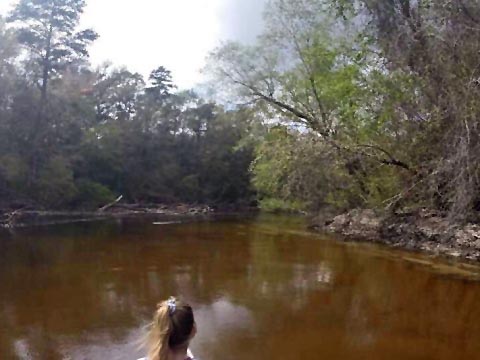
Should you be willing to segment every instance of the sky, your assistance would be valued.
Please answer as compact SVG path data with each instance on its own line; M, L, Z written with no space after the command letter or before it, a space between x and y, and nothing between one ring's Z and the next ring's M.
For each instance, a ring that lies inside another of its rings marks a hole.
M201 69L209 52L223 41L235 40L251 44L262 29L262 12L266 0L87 0L87 5L82 20L82 27L90 27L99 33L100 37L90 49L91 61L95 66L110 60L115 66L126 66L130 71L139 72L146 76L152 70L162 65L171 70L176 83L181 89L191 88L202 81ZM5 14L17 0L0 0L0 14Z

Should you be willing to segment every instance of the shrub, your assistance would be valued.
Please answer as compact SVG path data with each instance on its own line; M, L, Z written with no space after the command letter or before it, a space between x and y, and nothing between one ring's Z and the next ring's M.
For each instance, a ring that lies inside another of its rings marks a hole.
M93 210L98 208L115 200L115 196L111 190L105 186L99 183L86 179L81 179L76 182L77 190L78 188L77 195L72 204L75 208L79 208L87 210Z

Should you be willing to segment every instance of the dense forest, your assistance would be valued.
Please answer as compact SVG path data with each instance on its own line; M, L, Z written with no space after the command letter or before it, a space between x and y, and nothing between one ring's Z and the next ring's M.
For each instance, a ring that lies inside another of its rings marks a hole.
M480 206L480 126L480 68L477 57L480 51L480 8L474 0L272 0L266 5L264 31L253 45L225 42L210 54L205 72L218 99L228 98L229 102L205 100L191 91L177 92L169 71L160 65L146 80L141 75L109 65L93 68L88 61L88 45L98 37L94 31L77 27L85 4L84 0L21 0L11 13L0 21L0 196L4 205L56 208L95 208L121 195L131 202L179 202L219 204L258 204L267 209L327 210L342 211L354 208L394 209L409 207L429 207L461 220L475 220Z
M0 21L0 196L3 206L31 207L53 209L95 209L122 195L126 202L165 203L178 202L220 204L248 204L255 199L249 170L253 157L253 143L247 138L256 126L250 122L255 117L248 108L237 107L229 111L220 105L203 100L191 91L177 92L170 72L161 66L153 70L147 79L124 68L116 68L108 64L93 69L88 62L88 45L98 37L91 29L79 30L78 25L86 2L81 0L22 0L8 17Z

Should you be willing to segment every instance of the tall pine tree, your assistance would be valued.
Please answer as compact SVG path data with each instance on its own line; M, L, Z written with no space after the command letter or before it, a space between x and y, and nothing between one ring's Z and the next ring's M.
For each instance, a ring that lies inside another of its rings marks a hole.
M37 74L40 84L42 100L46 101L48 94L48 86L50 78L67 65L77 60L88 56L87 46L98 37L97 33L90 29L76 31L85 6L85 0L21 0L7 19L12 23L16 25L18 33L18 41L30 51L31 58L35 60L38 65L39 74Z

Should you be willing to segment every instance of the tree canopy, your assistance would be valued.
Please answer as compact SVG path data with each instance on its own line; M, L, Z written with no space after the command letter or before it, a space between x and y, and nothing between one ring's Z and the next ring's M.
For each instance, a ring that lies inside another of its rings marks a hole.
M209 101L191 91L178 91L169 70L159 65L147 76L108 64L93 68L88 61L88 47L98 36L93 30L78 29L85 2L80 0L21 0L6 21L0 20L0 192L7 198L52 208L94 207L123 194L128 201L147 202L178 201L224 203L251 203L258 199L263 206L318 211L367 207L394 211L403 207L430 207L463 220L476 219L480 207L479 98L478 36L480 9L471 2L456 0L441 3L429 0L272 0L266 6L264 31L252 45L227 42L211 52L206 69L222 98L230 97L228 103Z
M21 0L5 22L0 20L0 183L1 206L27 206L54 209L94 209L122 195L126 201L147 203L180 202L219 204L249 204L256 197L250 182L249 166L253 158L253 145L240 145L250 130L249 111L239 108L227 110L221 105L203 100L192 91L178 92L169 70L162 66L153 69L149 77L107 64L94 69L88 62L88 46L98 37L94 31L77 29L86 2L82 0Z
M476 121L479 109L477 91L478 68L475 55L478 51L477 33L480 10L470 2L458 0L448 2L395 0L382 1L370 0L273 0L267 6L265 31L252 47L234 43L227 43L215 50L210 57L209 70L217 82L222 82L227 90L233 89L240 102L252 102L267 115L290 128L295 127L301 131L290 134L299 142L296 150L306 145L303 139L308 132L319 145L318 151L327 151L334 161L328 165L317 163L327 174L326 178L335 182L339 175L349 178L350 201L344 206L376 207L394 209L400 206L429 206L463 219L474 216L478 205L478 155ZM342 191L329 186L332 200L342 198ZM315 167L298 161L293 169ZM264 165L259 161L253 171L261 171Z

